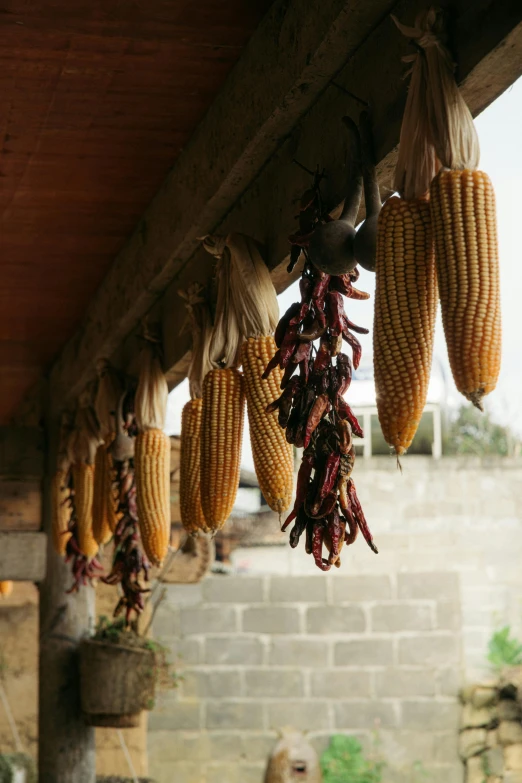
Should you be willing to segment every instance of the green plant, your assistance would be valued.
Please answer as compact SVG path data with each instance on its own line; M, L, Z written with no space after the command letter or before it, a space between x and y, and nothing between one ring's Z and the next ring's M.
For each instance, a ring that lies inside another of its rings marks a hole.
M111 620L106 616L100 615L96 626L94 639L118 645L136 647L152 651L154 655L155 678L157 687L163 690L178 687L182 677L175 672L169 659L170 650L155 640L140 636L137 631L127 626L124 618L118 618Z
M382 771L385 765L383 761L366 759L364 755L361 745L355 737L343 735L335 735L331 737L329 746L323 753L320 760L324 783L379 783L382 779Z
M499 670L504 667L522 665L522 643L516 638L511 636L511 627L507 625L497 631L493 634L488 644L488 652L487 659L494 669Z

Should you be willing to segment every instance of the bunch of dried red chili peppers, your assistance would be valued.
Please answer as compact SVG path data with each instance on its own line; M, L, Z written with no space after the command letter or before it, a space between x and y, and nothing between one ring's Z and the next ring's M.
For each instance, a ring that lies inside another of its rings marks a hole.
M265 370L264 378L277 366L284 369L280 397L268 406L269 411L278 410L279 422L286 431L287 441L304 450L298 477L295 504L283 527L283 531L294 521L290 536L290 546L296 547L304 531L306 536L306 552L313 555L318 567L325 571L333 565L340 567L340 554L343 544L353 544L360 530L371 549L378 553L363 513L351 475L356 457L352 437L363 437L361 427L344 397L352 379L352 360L342 351L343 339L352 348L353 366L357 370L361 356L361 346L353 332L365 334L369 331L352 323L344 312L343 295L352 299L367 299L369 295L356 289L353 284L360 277L357 268L342 276L332 276L316 269L307 258L300 280L301 301L292 305L280 320L275 335L277 351ZM328 551L328 558L323 558L323 543Z

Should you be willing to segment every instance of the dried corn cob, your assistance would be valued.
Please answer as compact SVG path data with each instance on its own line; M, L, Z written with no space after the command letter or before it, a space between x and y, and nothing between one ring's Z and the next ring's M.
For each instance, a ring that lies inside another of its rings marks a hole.
M93 534L96 541L101 545L105 544L111 539L116 527L118 518L117 507L117 500L113 491L112 470L112 457L109 449L111 443L114 438L109 436L104 443L99 446L96 453L93 495Z
M180 510L182 523L186 531L193 534L199 531L208 532L201 504L200 485L200 444L202 409L203 402L201 398L191 400L185 404L182 414L180 462Z
M69 474L67 470L58 469L52 478L51 491L52 515L52 533L54 548L58 555L65 556L67 543L71 536L69 528L71 518L72 504L71 495L69 487Z
M293 449L286 439L285 432L279 424L276 411L267 414L266 407L281 395L280 385L284 371L277 367L267 379L262 379L263 371L278 349L272 336L250 337L242 346L242 362L244 374L251 445L255 469L263 496L272 510L281 513L288 509L291 502L293 487Z
M478 408L482 409L481 399L495 388L500 370L501 347L500 291L495 202L493 187L487 174L475 170L443 171L435 178L431 187L431 210L435 243L435 253L444 329L452 373L458 390Z
M432 358L433 343L437 298L437 291L431 229L429 201L423 199L409 201L393 196L384 205L379 218L377 250L374 336L374 360L375 382L379 419L386 442L394 448L397 455L403 454L412 442L426 402Z
M94 464L88 464L84 462L78 462L72 465L72 473L74 496L74 505L76 513L77 532L78 544L80 549L87 558L94 557L98 550L98 544L93 535L93 524L92 514L94 479Z
M207 374L203 386L203 401L201 435L201 501L207 526L215 532L222 527L230 514L236 498L239 480L244 411L244 382L242 374L235 369L215 369Z
M168 389L157 352L149 342L142 351L140 375L135 402L135 411L138 433L136 440L134 464L136 481L138 514L141 537L145 553L153 565L160 565L166 556L170 540L170 441L163 431L165 421Z
M6 598L10 596L13 590L13 582L9 580L0 580L0 598Z
M152 429L138 434L136 438L135 455L137 497L140 531L145 552L153 565L161 565L168 549L170 538L170 441L167 435L158 429Z

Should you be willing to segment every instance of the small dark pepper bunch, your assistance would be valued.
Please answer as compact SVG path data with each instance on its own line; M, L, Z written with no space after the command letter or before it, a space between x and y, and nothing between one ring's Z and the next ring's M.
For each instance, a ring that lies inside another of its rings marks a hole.
M148 582L150 566L142 548L139 530L133 455L134 455L134 438L137 432L133 410L124 408L124 402L131 405L133 401L124 395L121 400L117 417L117 436L111 447L115 473L114 484L118 493L118 511L121 516L114 533L114 552L111 572L108 576L101 578L103 582L110 585L121 585L122 594L113 613L116 618L125 610L125 624L130 625L133 612L136 618L144 609L144 594L151 591L144 588L140 580L143 575L143 581Z
M361 356L361 346L353 332L367 334L368 330L357 326L348 319L344 310L343 295L352 299L368 299L369 295L356 289L353 284L360 276L357 268L344 275L332 276L318 270L307 259L300 280L301 301L292 305L282 317L275 332L276 353L265 369L265 379L277 365L284 370L280 397L267 407L270 412L278 410L279 424L285 429L288 442L305 449L298 475L296 497L293 509L283 525L283 531L294 521L290 536L290 546L296 547L302 534L306 533L306 552L313 555L318 567L327 572L333 565L340 567L340 552L344 543L353 544L360 530L371 549L377 551L363 513L351 475L355 458L353 437L363 437L363 432L354 414L344 397L352 379L352 360L342 350L344 340L352 348L353 366L357 370ZM323 558L323 543L328 551L328 558Z
M92 585L94 579L98 578L103 568L97 557L89 558L82 552L78 544L76 512L72 498L73 492L71 475L69 471L69 483L70 495L67 501L71 508L71 516L68 530L71 535L68 539L65 552L65 563L71 563L71 568L73 579L73 583L67 591L68 594L78 592L82 586Z

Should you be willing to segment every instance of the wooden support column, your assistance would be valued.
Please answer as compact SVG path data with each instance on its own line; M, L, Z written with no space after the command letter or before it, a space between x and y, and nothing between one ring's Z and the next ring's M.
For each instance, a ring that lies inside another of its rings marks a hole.
M94 624L95 597L93 588L84 586L78 594L66 594L72 582L70 569L54 551L51 536L47 535L47 575L40 584L39 705L38 761L39 783L95 783L95 730L85 724L81 714L79 682L78 647L80 640L91 632ZM43 518L44 528L49 534L51 524L50 479L54 471L56 456L56 436L58 428L55 422L48 422L47 434L46 474L44 484Z

